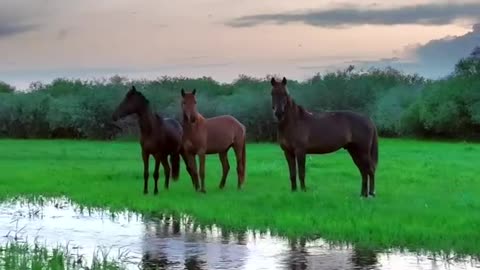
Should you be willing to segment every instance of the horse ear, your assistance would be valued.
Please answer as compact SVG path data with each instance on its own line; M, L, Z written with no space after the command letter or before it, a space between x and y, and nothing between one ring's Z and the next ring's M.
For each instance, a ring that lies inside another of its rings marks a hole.
M283 76L282 84L285 85L287 84L287 79L284 77Z
M197 94L196 93L196 88L194 88L192 92L193 95Z
M275 86L276 82L275 78L273 76L271 79L271 85L274 86Z
M131 89L134 93L136 90L136 89L134 85L132 85Z
M181 94L183 98L185 96L185 92L183 87L181 90Z

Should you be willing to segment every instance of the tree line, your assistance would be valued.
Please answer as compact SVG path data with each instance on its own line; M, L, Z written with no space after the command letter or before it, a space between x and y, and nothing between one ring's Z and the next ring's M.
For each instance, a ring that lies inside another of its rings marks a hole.
M269 76L261 79L240 75L233 83L222 84L207 77L195 79L178 77L162 77L155 80L131 80L117 76L107 79L92 81L57 79L48 84L32 83L28 92L17 91L6 83L0 82L0 137L17 138L63 138L106 139L136 137L138 130L134 116L116 123L111 120L112 112L132 84L149 99L153 110L163 116L180 119L180 89L197 89L198 109L206 117L224 114L230 114L246 124L248 141L271 141L276 139L276 126L272 118ZM480 58L468 57L459 61L451 75L437 80L429 80L417 75L404 74L392 68L357 70L352 66L344 70L316 75L305 81L289 80L289 91L298 104L313 112L333 110L353 110L369 115L374 121L382 137L425 137L471 139L480 138Z

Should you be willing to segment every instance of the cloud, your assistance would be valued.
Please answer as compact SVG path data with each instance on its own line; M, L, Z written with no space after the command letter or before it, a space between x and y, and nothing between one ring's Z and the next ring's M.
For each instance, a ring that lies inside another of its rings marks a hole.
M37 8L39 4L31 3L25 0L17 0L15 1L0 1L0 39L35 30L36 30L42 25L37 21L35 21L36 14L43 14L44 8Z
M263 14L239 17L224 23L228 26L235 27L250 27L268 23L271 23L280 25L299 22L314 26L329 27L341 27L370 24L377 25L394 25L409 24L432 25L443 25L450 24L458 20L469 20L479 22L480 6L480 1L473 3L436 3L389 8L372 8L368 9L357 7L344 7L321 10L310 10L301 12L289 13Z
M425 44L414 47L410 49L418 61L425 62L437 63L441 64L446 63L455 63L461 58L468 56L476 46L480 46L480 24L477 24L472 27L472 31L460 36L447 37L436 40L432 40Z
M480 23L473 26L471 31L463 35L457 36L450 36L430 41L424 44L411 45L405 48L406 53L409 59L396 57L389 59L370 60L362 61L350 61L343 64L352 64L361 67L385 67L387 66L394 67L409 73L417 73L433 79L443 77L451 74L459 60L470 55L476 46L480 46Z
M39 25L29 24L4 24L0 22L0 39L3 38L26 32L28 32L34 30L39 27L37 26Z

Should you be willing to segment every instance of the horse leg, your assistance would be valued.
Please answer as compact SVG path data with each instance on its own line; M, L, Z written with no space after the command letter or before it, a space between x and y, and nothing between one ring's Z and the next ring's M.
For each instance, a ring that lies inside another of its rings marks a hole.
M201 190L199 190L203 193L206 193L205 186L205 153L201 153L200 155L199 153L199 171L201 183Z
M295 153L297 161L298 171L300 183L302 191L306 191L305 180L305 168L306 158L306 154L304 150L296 150Z
M369 195L373 197L375 197L375 174L374 172L370 172L369 175Z
M158 194L158 185L159 173L160 157L157 153L156 155L154 155L155 160L155 164L153 176L154 180L154 194Z
M196 191L200 190L199 189L199 185L197 169L196 163L195 156L196 155L192 154L187 153L189 154L184 154L184 158L187 165L187 170L189 173L191 177L193 185Z
M219 186L220 190L224 188L227 176L230 169L228 158L228 152L223 152L218 154L222 165L222 171L223 169L221 181Z
M170 167L168 161L168 156L166 155L160 159L163 167L164 169L164 173L165 181L164 185L166 190L170 189L169 188L170 172Z
M286 150L284 150L284 154L288 164L290 177L291 185L291 191L293 192L297 190L296 179L296 169L295 154Z
M236 157L237 165L237 176L238 178L237 189L241 190L244 181L245 163L245 142L243 141L242 143L233 145Z
M148 152L142 150L142 157L144 168L144 174L143 172L144 180L144 194L148 194L148 186L149 168L149 153L146 153Z
M186 169L192 180L192 183L195 189L196 189L195 183L193 179L193 175L191 170L190 169L186 153L182 149L180 153L180 155L182 158L184 162Z
M362 179L361 192L361 196L366 197L368 197L368 178L369 174L370 162L368 154L364 153L363 152L356 149L350 148L347 149L351 156L354 162L358 168L360 172Z

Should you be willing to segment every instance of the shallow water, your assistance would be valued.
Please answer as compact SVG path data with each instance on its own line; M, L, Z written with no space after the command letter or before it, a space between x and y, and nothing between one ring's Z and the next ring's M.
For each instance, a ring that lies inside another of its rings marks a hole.
M82 254L85 261L90 261L94 252L102 252L112 258L126 262L129 269L422 269L480 269L480 263L469 258L459 260L391 251L375 251L343 246L333 246L321 240L312 241L292 240L254 232L230 233L215 226L200 228L188 217L175 218L171 217L148 218L132 213L111 213L107 211L89 211L71 203L66 199L46 200L42 204L17 201L0 203L0 242L15 241L39 242L48 246L66 245L76 254Z

